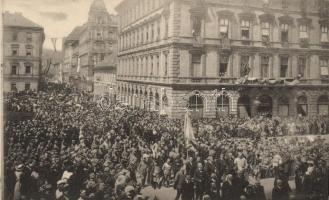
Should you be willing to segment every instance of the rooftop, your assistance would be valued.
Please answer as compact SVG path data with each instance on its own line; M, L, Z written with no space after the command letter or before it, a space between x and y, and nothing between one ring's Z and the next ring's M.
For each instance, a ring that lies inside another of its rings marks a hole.
M16 13L18 12L12 13L11 13L7 11L3 13L3 22L4 26L22 27L27 27L38 28L43 29L43 27L28 19L21 14L23 13Z

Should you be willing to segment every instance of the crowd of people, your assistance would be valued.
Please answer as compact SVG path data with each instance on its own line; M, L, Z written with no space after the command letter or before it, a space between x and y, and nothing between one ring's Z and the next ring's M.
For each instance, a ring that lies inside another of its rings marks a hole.
M177 192L176 199L188 200L215 199L231 200L246 199L266 199L264 188L261 184L261 179L271 177L275 178L272 194L272 200L284 200L291 198L291 190L288 181L294 174L297 193L308 199L323 200L328 198L329 141L324 137L318 136L311 139L306 138L262 137L265 130L265 136L280 136L281 134L269 134L271 129L269 125L262 125L263 122L276 127L281 123L278 119L241 119L199 120L192 124L197 128L194 141L186 143L182 129L184 125L182 120L163 117L155 113L113 104L105 109L93 101L93 96L60 84L48 84L45 91L14 94L7 100L7 109L17 112L33 112L33 118L29 120L6 122L5 131L6 135L5 154L5 183L6 199L18 200L22 199L99 200L105 199L120 200L147 199L146 195L142 193L144 187L151 186L155 189L163 187L173 187ZM308 119L310 123L317 124L317 130L323 129L329 117L320 119ZM259 125L259 130L251 134L247 124Z

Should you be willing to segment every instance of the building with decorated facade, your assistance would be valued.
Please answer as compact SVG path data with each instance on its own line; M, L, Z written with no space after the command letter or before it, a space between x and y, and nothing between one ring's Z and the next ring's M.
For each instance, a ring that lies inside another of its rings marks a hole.
M63 41L63 78L65 82L69 82L81 89L91 91L93 90L94 73L94 69L97 64L103 62L106 57L112 54L117 42L117 19L115 15L111 15L107 10L103 0L94 0L91 5L88 15L88 21L81 26L77 26L73 30Z
M124 0L116 7L119 17L118 65L117 83L119 97L129 105L159 112L174 118L181 118L188 109L192 110L193 116L212 118L225 115L232 115L241 117L261 115L278 116L309 116L329 113L328 99L329 91L329 0L167 0Z

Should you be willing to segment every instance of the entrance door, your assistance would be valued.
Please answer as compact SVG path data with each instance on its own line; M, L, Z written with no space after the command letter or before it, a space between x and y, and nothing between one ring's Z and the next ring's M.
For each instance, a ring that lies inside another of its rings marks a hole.
M261 96L258 100L259 100L259 105L257 109L258 114L263 115L270 117L272 116L272 99L271 97L267 95L265 95Z

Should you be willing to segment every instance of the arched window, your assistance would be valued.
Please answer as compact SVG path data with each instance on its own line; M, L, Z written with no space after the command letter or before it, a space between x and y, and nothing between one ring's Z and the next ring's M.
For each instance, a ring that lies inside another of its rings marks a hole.
M189 98L188 106L189 110L193 111L191 113L193 118L198 118L203 117L203 107L204 109L203 99L200 95L200 93L199 95L198 93L194 95Z
M159 95L157 92L155 95L155 110L158 111L159 111L160 107L160 100Z
M228 96L224 95L217 97L217 108L216 112L217 116L228 116L230 113L230 103L229 103L230 101Z
M327 95L323 95L319 97L318 100L317 105L318 103L318 114L323 115L329 114L329 100Z
M301 96L297 98L297 114L303 116L307 116L308 114L308 106L307 97L305 96Z
M285 96L283 96L279 98L278 101L278 115L281 116L289 116L289 99Z
M250 98L247 96L241 96L238 100L238 116L241 118L248 117L252 116L251 115Z
M258 114L260 114L268 116L272 116L272 107L273 103L272 102L272 98L270 96L266 95L263 95L258 98L259 104L257 108Z

